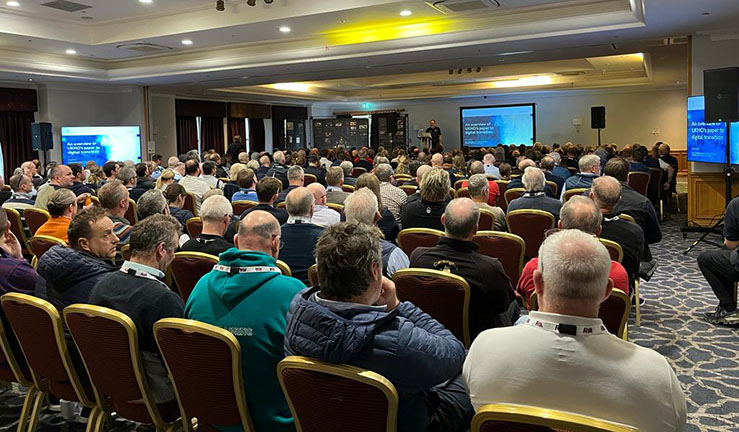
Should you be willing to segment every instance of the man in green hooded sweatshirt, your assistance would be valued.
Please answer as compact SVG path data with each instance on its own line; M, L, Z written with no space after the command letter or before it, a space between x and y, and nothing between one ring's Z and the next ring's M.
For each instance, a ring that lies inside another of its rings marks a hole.
M281 228L275 217L264 211L252 211L241 221L238 232L234 237L235 247L222 253L218 264L198 282L187 302L185 310L185 317L221 327L233 333L240 342L242 353L242 367L247 403L257 432L273 432L294 431L295 427L288 405L283 395L276 373L277 363L284 358L283 338L285 333L286 315L291 299L306 286L299 280L282 275L276 264L281 244Z

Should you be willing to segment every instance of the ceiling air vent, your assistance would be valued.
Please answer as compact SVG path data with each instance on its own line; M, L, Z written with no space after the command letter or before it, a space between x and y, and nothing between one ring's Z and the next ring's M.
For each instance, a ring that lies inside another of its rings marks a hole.
M151 53L164 52L173 50L173 48L167 46L155 44L147 43L130 43L126 44L118 45L117 48L122 49L135 51L145 53Z
M427 4L438 11L445 14L453 14L474 12L483 10L496 9L500 7L500 2L497 0L439 0L435 1L426 1Z
M56 0L50 2L44 3L41 5L51 8L63 11L70 12L76 12L91 8L92 6L82 4L66 0Z

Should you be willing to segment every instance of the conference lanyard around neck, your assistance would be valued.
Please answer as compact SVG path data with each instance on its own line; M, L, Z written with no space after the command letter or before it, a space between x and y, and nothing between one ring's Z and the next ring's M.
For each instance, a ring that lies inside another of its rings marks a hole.
M281 271L278 267L270 266L258 266L236 267L227 266L219 265L215 265L212 269L217 271L227 273L231 275L242 274L267 273L281 273Z
M157 282L163 286L169 289L169 288L162 280L155 276L145 271L136 269L130 266L128 260L121 266L120 271L122 272L136 277L148 279L152 280Z
M522 195L524 197L541 197L545 196L545 192L527 192Z
M620 220L619 216L617 215L610 218L604 217L603 220L605 222L611 222Z
M602 323L595 325L578 325L559 323L540 320L530 316L525 323L525 325L532 326L556 333L574 336L589 335L596 335L608 333L607 329Z

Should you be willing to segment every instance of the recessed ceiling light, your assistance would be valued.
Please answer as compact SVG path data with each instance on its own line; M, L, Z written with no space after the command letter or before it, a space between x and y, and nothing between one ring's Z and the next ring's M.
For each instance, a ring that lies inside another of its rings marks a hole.
M287 33L291 32L291 28L287 26L283 26L279 28L279 31L283 33Z
M7 1L6 4L7 6L14 7L19 7L20 5L21 4L17 1Z
M66 52L66 54L73 55L77 54L77 51L73 49L68 49L64 52Z
M181 43L184 45L188 45L188 46L193 44L192 40L188 39L183 39Z
M404 17L410 16L412 15L412 11L408 10L404 10L400 12L400 15Z
M139 0L140 3L148 4L152 3L152 0Z

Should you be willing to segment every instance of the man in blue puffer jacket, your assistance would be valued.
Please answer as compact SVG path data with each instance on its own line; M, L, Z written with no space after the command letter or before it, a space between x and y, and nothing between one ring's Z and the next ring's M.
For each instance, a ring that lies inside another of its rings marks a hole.
M327 228L316 245L319 286L305 289L295 296L288 311L285 341L286 355L301 355L336 364L348 364L373 371L382 375L392 382L399 394L398 428L399 432L435 430L452 431L466 431L474 413L459 375L465 354L464 346L445 327L411 303L398 301L393 282L382 276L381 243L382 234L377 228L366 224L341 223Z
M92 289L100 279L110 272L119 269L112 261L115 256L118 239L113 232L113 223L103 208L93 207L77 214L70 224L68 235L71 248L60 246L54 246L41 256L38 265L38 272L41 277L36 289L36 295L45 298L60 310L73 303L87 303Z

